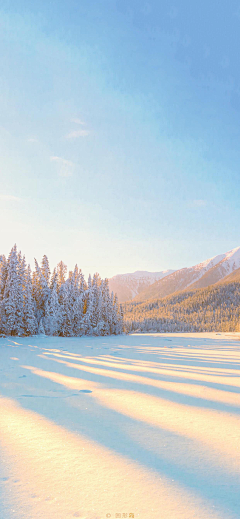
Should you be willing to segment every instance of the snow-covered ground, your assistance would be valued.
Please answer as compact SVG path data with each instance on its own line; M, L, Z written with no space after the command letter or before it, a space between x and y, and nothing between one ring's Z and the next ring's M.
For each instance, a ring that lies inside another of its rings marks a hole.
M84 519L126 518L151 519L240 519L240 334L203 334L160 334L86 338L47 338L41 337L0 339L0 479L0 519L67 519L78 517Z

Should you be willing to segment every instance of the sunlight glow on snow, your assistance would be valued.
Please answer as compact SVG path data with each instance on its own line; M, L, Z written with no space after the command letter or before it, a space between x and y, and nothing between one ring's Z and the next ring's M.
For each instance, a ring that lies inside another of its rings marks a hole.
M88 338L84 339L46 338L23 339L23 345L18 345L17 357L12 357L12 343L3 339L2 353L8 368L0 380L0 453L3 458L7 473L0 483L4 486L4 502L11 502L11 510L18 510L20 519L66 519L76 517L88 519L104 519L107 513L134 512L137 519L158 519L162 517L168 519L230 519L238 517L240 473L240 348L237 334L234 341L225 336L209 335L204 345L204 336L184 338L182 333L175 340L160 336L127 336L119 342L119 338ZM15 519L8 514L2 519Z
M232 416L229 409L229 413L223 413L206 409L202 409L192 406L178 404L165 399L130 390L101 389L101 385L61 374L47 372L30 367L23 366L39 376L48 378L53 381L74 389L93 387L98 388L91 397L97 399L99 403L130 417L168 430L202 442L225 457L231 469L239 471L240 461L238 450L240 435L240 422L238 417ZM59 363L63 363L69 367L91 373L126 381L150 385L166 390L210 400L240 406L240 394L236 394L203 386L192 386L188 384L160 381L143 377L121 372L83 366L54 359ZM194 368L183 369L183 366L175 366L175 370L144 368L138 363L138 367L117 365L123 369L164 374L179 377L179 369L182 377L193 379L200 380L198 372L205 369L196 367L196 374L189 376L189 371L194 372ZM201 374L201 381L219 382L229 385L240 385L240 377L226 378L226 369L213 368L213 372L219 372L219 377ZM115 362L109 363L100 360L85 358L85 362L92 364L115 366ZM228 443L225 439L228 434ZM235 373L239 370L231 370Z
M119 455L79 434L74 434L33 412L25 410L11 399L0 398L0 436L1 442L12 463L12 474L19 479L12 496L19 514L24 509L26 519L37 518L67 519L75 516L88 519L102 519L108 513L117 509L133 511L138 519L145 519L150 515L151 519L159 519L159 502L164 517L171 519L190 517L204 519L205 513L201 510L199 497L192 496L181 486L165 477L161 477L137 463ZM221 516L213 512L211 518L216 519Z

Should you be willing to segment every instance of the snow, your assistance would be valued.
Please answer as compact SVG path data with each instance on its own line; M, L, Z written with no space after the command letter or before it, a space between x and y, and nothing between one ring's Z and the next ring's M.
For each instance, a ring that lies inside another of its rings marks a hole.
M224 260L222 262L222 266L224 266L227 271L227 273L231 273L234 270L240 267L240 247L237 247L226 253L225 256Z
M240 334L226 333L184 334L135 334L127 336L68 338L38 336L25 338L0 338L0 519L68 519L76 517L91 519L134 517L140 519L239 519L240 499L239 493L240 475Z
M174 270L170 269L158 272L140 271L135 271L134 273L118 274L112 277L111 280L115 280L116 279L126 281L130 281L135 280L140 281L145 280L149 282L154 282L157 280L161 279L166 276L174 272Z
M225 253L211 258L193 267L190 267L194 270L201 271L199 274L201 278L208 270L209 270L214 267L218 264L220 264L223 266L227 267L229 274L233 270L239 267L240 267L240 247L237 247Z
M240 267L240 247L237 247L225 253L208 259L194 266L188 268L184 268L174 272L172 276L179 276L180 285L185 281L184 287L179 285L177 289L175 290L183 289L189 287L194 283L198 281L208 272L215 269L219 269L219 279L223 278L234 270ZM211 284L210 281L209 279L209 284Z
M116 292L119 296L120 293L120 300L123 302L129 299L129 290L131 295L131 299L137 296L143 289L168 276L174 272L174 270L166 270L159 272L137 271L133 273L119 274L109 279L109 285L110 291Z

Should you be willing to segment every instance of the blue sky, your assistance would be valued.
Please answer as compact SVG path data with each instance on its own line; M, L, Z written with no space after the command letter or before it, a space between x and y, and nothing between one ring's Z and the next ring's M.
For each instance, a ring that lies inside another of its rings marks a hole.
M1 67L0 90L0 142L1 160L0 216L2 224L0 231L1 253L7 254L15 241L32 265L34 255L38 260L47 253L52 267L61 259L72 269L76 261L86 274L98 271L102 277L138 270L158 271L169 268L175 269L191 265L240 245L239 223L240 219L239 187L240 141L240 3L232 1L230 7L226 1L196 2L184 0L171 3L166 1L98 0L2 1L0 12L0 45Z

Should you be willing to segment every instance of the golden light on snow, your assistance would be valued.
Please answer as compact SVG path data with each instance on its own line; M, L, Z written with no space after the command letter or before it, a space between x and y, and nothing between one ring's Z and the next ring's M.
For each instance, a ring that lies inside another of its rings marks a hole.
M36 375L46 378L64 386L70 389L82 390L83 389L88 389L92 390L92 388L96 388L101 385L91 381L90 382L79 378L66 376L60 373L52 372L50 372L43 370L30 366L21 366L29 370Z
M123 346L107 351L103 349L89 350L88 342L84 343L80 354L57 348L48 348L28 344L29 350L19 345L17 357L9 357L10 367L6 380L0 383L0 451L10 479L4 483L4 498L10 501L19 515L25 519L68 519L76 517L88 519L105 519L109 513L115 519L117 513L134 513L135 519L227 519L236 515L240 476L240 343L224 340L224 348L219 340L217 349L207 344L200 347L184 346L175 341L175 347L158 347L147 336L130 349ZM16 399L3 396L8 389L12 392L16 391ZM14 368L17 375L14 387Z
M144 362L133 365L126 365L119 362L114 362L104 361L100 359L93 358L79 359L79 364L61 360L58 358L55 359L56 362L64 364L68 367L98 375L105 377L128 381L171 391L210 400L240 406L240 393L229 392L219 389L213 389L203 384L206 383L214 383L221 384L222 387L227 386L234 386L240 389L240 370L231 370L215 368L211 369L197 368L183 368L183 366L174 365L174 369L162 368L154 368L148 364L143 367ZM185 382L171 382L128 373L126 371L142 373L153 373L157 375L169 375L175 379L181 379ZM123 371L108 370L100 368L92 367L90 364L112 368L122 369ZM57 355L57 357L63 357L69 359L69 355ZM191 381L191 384L186 384L185 379ZM51 358L56 356L52 353ZM197 383L202 381L202 385ZM229 376L233 373L235 376ZM89 366L85 366L86 362ZM40 356L42 357L46 355L46 354Z
M76 517L88 519L103 519L109 511L114 518L116 510L132 511L137 518L145 519L149 516L153 519L159 519L159 505L164 518L171 519L193 517L197 519L206 519L206 510L198 497L193 496L178 484L158 474L123 456L119 455L79 434L74 434L33 412L25 410L10 399L0 398L0 437L3 451L10 458L12 477L18 478L12 493L18 515L24 514L24 518L65 519ZM213 511L209 517L219 519L219 515Z
M93 364L118 368L119 370L121 368L125 371L133 371L154 373L158 375L164 375L164 374L180 378L186 378L194 380L199 380L213 382L221 382L221 384L234 385L238 384L240 388L240 370L234 369L229 370L226 368L212 368L185 366L173 364L161 364L161 369L157 363L136 362L135 366L130 364L126 365L115 361L113 362L106 360L101 356L101 358L78 358L74 357L75 362L77 360L82 363ZM68 355L50 353L45 351L44 355L50 355L56 357L61 357L67 359L72 357ZM82 365L71 363L66 360L63 362L70 367L73 367L77 369L84 369ZM108 372L115 376L116 372L107 371L102 369L96 370L94 371L105 376ZM229 380L229 374L231 374L231 380ZM232 374L236 374L236 377L232 377ZM57 361L61 364L61 359ZM152 367L153 363L157 367Z
M25 366L25 367L41 377L47 378L70 389L95 388L95 392L89 397L97 400L101 404L133 419L173 432L204 444L209 450L210 457L213 452L221 456L223 462L228 466L229 470L240 473L240 418L231 414L230 411L225 413L212 410L204 409L184 404L178 404L162 398L130 390L108 389L103 388L100 384L67 376L53 372L49 372ZM239 405L239 395L231 395L237 399ZM207 392L209 388L205 388Z

